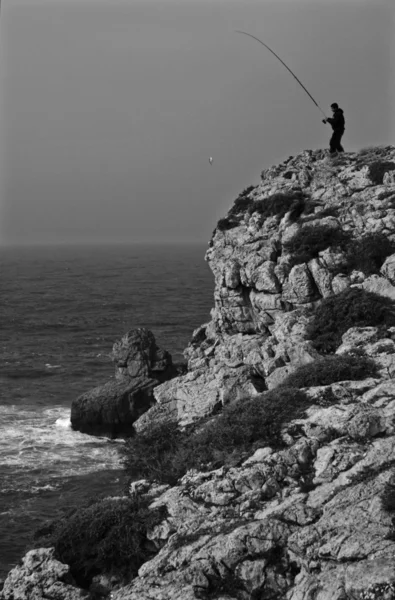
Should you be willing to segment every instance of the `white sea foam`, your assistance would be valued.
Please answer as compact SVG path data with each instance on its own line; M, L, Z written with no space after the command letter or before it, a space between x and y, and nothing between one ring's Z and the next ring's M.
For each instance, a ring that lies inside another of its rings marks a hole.
M45 471L46 476L43 485L51 485L51 479L63 476L83 475L100 470L121 468L121 462L117 451L116 444L109 443L108 438L100 438L88 435L72 430L70 422L70 409L63 406L56 406L48 408L39 408L29 405L22 406L2 406L0 424L0 464L7 468L12 467L17 472L26 474L31 471L31 478L38 471ZM12 479L7 482L8 486L13 483Z
M71 423L70 418L58 418L55 423L56 426L58 427L67 428L71 428Z

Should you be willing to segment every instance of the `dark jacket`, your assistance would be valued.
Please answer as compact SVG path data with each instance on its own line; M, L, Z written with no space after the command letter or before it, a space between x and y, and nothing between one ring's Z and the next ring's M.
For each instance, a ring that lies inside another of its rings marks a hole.
M334 131L343 132L345 129L345 121L343 111L343 110L339 108L335 110L333 118L328 118L327 121L331 124L332 128Z

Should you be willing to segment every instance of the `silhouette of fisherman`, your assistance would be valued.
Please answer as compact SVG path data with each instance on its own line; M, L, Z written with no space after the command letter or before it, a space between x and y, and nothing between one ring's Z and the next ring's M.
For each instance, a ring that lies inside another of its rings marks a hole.
M331 107L333 114L333 118L328 118L323 120L323 124L327 122L331 124L333 131L332 136L330 140L330 153L333 154L339 152L344 152L344 149L341 144L341 139L344 133L345 127L345 122L343 110L339 108L338 103L332 103Z

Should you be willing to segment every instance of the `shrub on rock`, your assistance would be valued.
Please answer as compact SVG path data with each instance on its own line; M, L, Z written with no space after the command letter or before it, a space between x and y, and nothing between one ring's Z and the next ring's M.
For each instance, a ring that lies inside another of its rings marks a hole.
M217 229L220 231L225 231L236 227L239 225L239 221L229 218L225 217L225 218L220 219L217 224Z
M296 220L301 215L305 208L305 198L301 192L280 192L272 195L265 199L259 200L255 202L250 206L249 211L250 213L257 212L266 218L273 216L281 218L288 212L291 211L291 220Z
M291 387L298 388L329 385L336 382L348 380L360 380L377 375L377 366L373 360L365 356L345 355L339 356L330 356L316 360L300 367L293 373L291 373L281 385L281 387Z
M324 299L316 309L311 323L307 332L315 348L325 354L333 353L340 345L342 336L350 327L363 327L374 326L384 329L395 325L395 303L390 299L359 288L350 288L334 296Z
M178 452L185 442L185 434L181 433L176 422L157 423L153 422L147 429L127 440L124 446L120 448L122 455L124 468L132 481L145 478L174 485L185 472L185 466L182 460L178 461Z
M373 162L369 165L368 174L371 180L375 185L379 185L383 184L383 180L385 173L391 171L395 170L395 162L377 160Z
M372 232L358 239L352 240L347 244L345 252L345 266L336 271L348 274L355 270L361 271L368 275L378 273L382 265L387 257L395 253L395 242L389 239L385 234L377 232L375 233Z
M328 225L310 225L301 228L291 239L284 244L284 248L286 252L291 254L289 263L291 267L297 264L306 263L312 259L318 257L319 253L329 247L344 247L350 238L350 234L339 229L336 229Z
M190 469L194 468L204 470L236 465L258 447L267 445L282 446L281 429L285 423L302 415L309 402L305 392L287 387L283 389L266 392L252 399L240 401L224 408L221 414L206 422L182 432L177 431L177 424L154 424L146 430L127 441L122 450L125 469L132 480L143 478L173 484Z
M90 506L75 511L54 522L42 532L36 532L35 543L44 546L53 546L55 550L55 558L70 566L70 571L80 587L88 587L94 576L103 573L114 573L127 577L136 575L140 566L153 555L146 548L146 531L162 520L163 514L158 511L151 511L136 500L125 497L117 499L107 498L94 503Z
M241 192L237 199L235 200L234 204L229 211L227 215L234 215L244 213L253 205L254 201L248 195L255 189L254 186L249 186Z

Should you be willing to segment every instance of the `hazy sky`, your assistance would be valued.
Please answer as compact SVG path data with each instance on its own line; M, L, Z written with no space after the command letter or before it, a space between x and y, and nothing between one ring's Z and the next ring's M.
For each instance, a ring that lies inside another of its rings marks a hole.
M286 61L325 110L337 101L346 113L345 149L352 150L375 144L394 143L395 3L391 0L180 0L1 0L0 41L0 243L108 241L207 241L216 223L244 187L258 183L261 170L304 149L327 147L331 129L321 123L321 114L285 68L262 45L233 31L242 28L269 44Z

